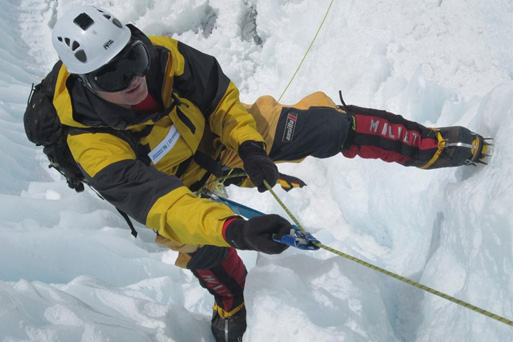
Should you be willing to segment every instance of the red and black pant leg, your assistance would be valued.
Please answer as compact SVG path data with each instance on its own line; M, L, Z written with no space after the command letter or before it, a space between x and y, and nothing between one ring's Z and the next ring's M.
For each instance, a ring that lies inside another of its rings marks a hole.
M378 159L388 162L396 162L405 166L422 167L431 159L438 150L438 140L435 131L417 123L405 119L401 116L384 111L353 106L346 106L346 111L354 117L354 121L352 129L346 142L343 147L342 153L345 157L352 158L359 156L363 158Z
M202 287L206 289L214 296L216 304L226 312L230 312L245 302L243 294L247 272L244 264L234 248L228 248L212 246L204 246L194 253L187 266L198 279Z
M328 107L311 107L305 111L291 107L283 107L278 123L273 144L269 156L275 161L293 161L300 160L308 156L320 158L327 158L342 152L345 157L352 158L358 156L365 158L380 159L387 162L396 162L405 166L421 167L427 164L438 150L437 132L433 130L414 122L405 119L401 116L384 111L354 106L344 106L339 109Z
M328 158L340 153L341 149L349 134L352 121L352 117L332 107L313 106L307 109L299 109L292 107L283 107L278 122L272 147L270 151L269 155L273 161L298 161L310 156L318 158Z

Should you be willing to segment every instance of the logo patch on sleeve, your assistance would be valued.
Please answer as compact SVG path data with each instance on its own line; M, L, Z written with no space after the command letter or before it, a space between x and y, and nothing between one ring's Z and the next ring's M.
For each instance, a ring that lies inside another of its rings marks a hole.
M291 143L293 140L295 128L297 123L298 115L297 113L288 113L287 116L283 135L282 140L282 142L287 143Z

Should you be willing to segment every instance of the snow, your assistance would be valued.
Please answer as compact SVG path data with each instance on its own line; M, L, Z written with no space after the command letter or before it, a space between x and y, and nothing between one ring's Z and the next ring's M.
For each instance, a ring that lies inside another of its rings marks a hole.
M494 156L488 166L425 171L374 161L336 157L325 160L309 158L299 165L279 164L280 171L302 178L309 186L287 193L277 188L278 195L308 229L325 244L513 320L513 148L513 33L513 3L509 0L336 1L306 61L282 101L291 104L320 89L337 101L340 88L347 103L389 110L429 126L463 125L495 140ZM134 23L148 34L168 34L198 49L216 56L227 74L240 87L242 100L248 103L265 94L279 97L298 66L328 7L330 0L115 0L77 1L0 0L0 142L3 147L0 153L0 338L0 342L109 341L213 341L209 326L213 301L189 272L173 266L175 253L153 244L153 233L139 226L140 238L134 240L116 211L90 191L76 195L57 173L47 170L43 153L25 138L22 118L31 84L47 74L57 57L50 43L51 27L68 7L92 2L116 14L122 21ZM278 257L246 252L241 253L249 269L246 292L249 327L244 341L513 341L513 328L324 251L306 252L290 249ZM260 194L253 190L228 188L231 198L265 212L286 215L270 194Z

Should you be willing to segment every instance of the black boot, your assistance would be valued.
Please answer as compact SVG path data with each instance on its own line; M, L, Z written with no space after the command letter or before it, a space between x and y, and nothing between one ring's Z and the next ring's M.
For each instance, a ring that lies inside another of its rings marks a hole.
M241 306L228 313L217 306L214 307L214 309L211 326L212 332L217 342L242 342L242 337L246 329L246 310L243 303Z
M421 168L426 169L433 169L445 167L451 167L463 165L475 165L478 163L486 164L485 159L490 153L491 146L481 135L472 132L466 128L458 126L448 127L433 129L432 134L437 136L439 149L430 161Z

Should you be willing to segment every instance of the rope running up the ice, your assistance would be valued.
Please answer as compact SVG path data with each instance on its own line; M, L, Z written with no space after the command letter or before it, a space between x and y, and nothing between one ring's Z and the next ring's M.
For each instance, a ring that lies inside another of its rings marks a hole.
M329 5L328 8L320 25L306 52L289 82L276 102L280 102L282 98L295 78L303 64L313 45L316 40L319 33L326 20L327 17L331 9L334 2L334 0L332 0Z
M396 279L413 286L457 304L471 310L510 326L513 326L513 321L507 319L461 300L451 296L409 279L376 266L324 245L325 244L313 242L315 245L337 255L352 261L376 271ZM305 232L305 230L300 223L271 188L267 181L263 180L266 187L272 195L293 221L301 231Z

